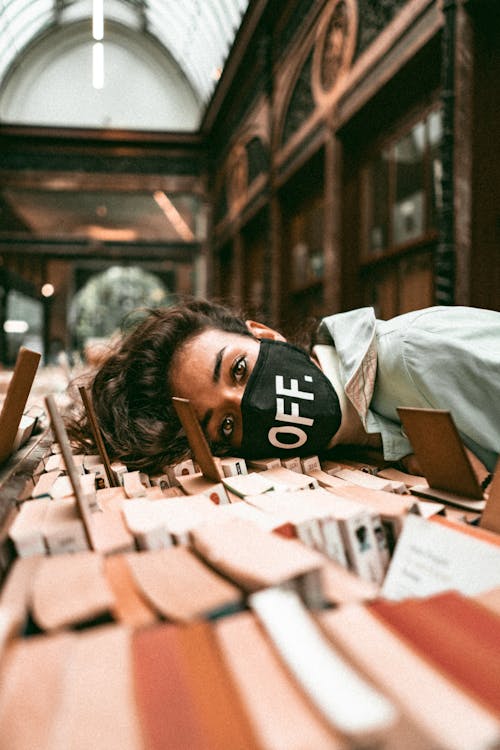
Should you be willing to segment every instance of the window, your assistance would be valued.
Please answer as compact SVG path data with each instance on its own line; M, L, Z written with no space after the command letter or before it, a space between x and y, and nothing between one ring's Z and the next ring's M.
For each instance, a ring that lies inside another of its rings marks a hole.
M441 203L441 164L439 151L442 133L441 111L433 111L377 149L366 166L365 183L366 199L363 203L367 230L363 241L365 259L369 260L392 251L405 248L410 244L426 239L437 228Z

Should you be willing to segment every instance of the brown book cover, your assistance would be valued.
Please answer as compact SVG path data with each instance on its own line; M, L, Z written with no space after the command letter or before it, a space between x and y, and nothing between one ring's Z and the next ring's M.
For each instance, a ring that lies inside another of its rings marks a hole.
M0 417L0 464L6 461L13 451L19 427L40 360L40 354L25 348L21 347L18 354L14 370L9 383L6 395L1 408Z
M143 732L145 746L150 750L214 750L221 748L256 748L246 716L238 707L236 696L232 695L223 663L216 658L216 646L206 628L202 625L180 627L162 624L133 632L133 657L136 699Z
M433 497L438 500L474 510L484 508L483 492L476 477L451 414L447 410L400 407L398 412L417 459L429 486L415 485L411 488L412 493Z

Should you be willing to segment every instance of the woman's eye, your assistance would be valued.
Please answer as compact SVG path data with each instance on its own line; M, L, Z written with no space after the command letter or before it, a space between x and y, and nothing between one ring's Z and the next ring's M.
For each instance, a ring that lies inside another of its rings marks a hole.
M220 429L221 434L227 439L231 437L234 427L234 419L230 416L226 416L222 422Z
M247 368L247 361L245 356L240 356L236 361L233 366L232 373L234 378L236 382L240 382L246 374Z

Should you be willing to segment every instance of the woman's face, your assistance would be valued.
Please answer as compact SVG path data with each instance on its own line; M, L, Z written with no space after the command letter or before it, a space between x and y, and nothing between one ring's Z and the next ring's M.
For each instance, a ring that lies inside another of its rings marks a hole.
M208 329L189 340L176 354L170 377L171 392L173 396L189 399L205 434L210 442L224 445L228 448L239 448L242 440L242 425L241 402L246 385L259 354L260 342L253 337L212 329Z

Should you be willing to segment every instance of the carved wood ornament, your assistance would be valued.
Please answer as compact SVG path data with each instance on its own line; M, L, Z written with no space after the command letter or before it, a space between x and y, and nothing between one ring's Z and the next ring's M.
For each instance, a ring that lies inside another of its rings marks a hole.
M350 68L356 45L358 19L357 0L337 0L329 4L318 26L312 65L312 88L315 100L319 104L329 104L336 98L339 82Z

